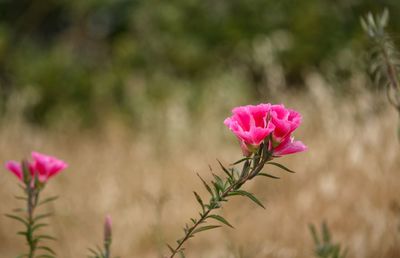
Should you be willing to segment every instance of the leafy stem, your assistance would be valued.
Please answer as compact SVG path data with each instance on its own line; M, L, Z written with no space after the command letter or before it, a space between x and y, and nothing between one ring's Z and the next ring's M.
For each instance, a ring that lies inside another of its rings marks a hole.
M207 222L207 219L213 219L230 227L233 227L226 219L219 215L211 213L215 210L222 207L222 202L228 201L228 197L239 195L247 197L260 206L265 208L259 200L252 194L240 188L248 181L257 176L265 176L277 179L278 177L261 172L266 163L277 166L287 171L293 172L280 164L273 162L269 163L269 161L273 159L273 151L268 149L269 141L267 138L257 152L251 156L234 163L234 165L244 162L243 166L240 172L232 168L226 168L219 162L220 166L227 176L224 181L217 175L213 174L214 179L211 183L211 186L208 184L199 176L205 187L211 196L209 203L205 204L199 195L195 191L194 194L203 211L199 213L200 217L197 219L191 219L192 226L185 225L184 230L184 235L181 239L177 240L177 246L174 248L169 245L167 245L171 252L169 258L173 258L177 254L183 255L184 249L184 244L197 233L216 228L221 227L221 225L201 225Z
M46 227L48 224L42 222L42 220L52 215L49 213L36 214L35 212L39 206L57 199L55 196L47 198L39 202L39 196L45 185L38 180L38 175L31 175L29 171L27 162L23 161L22 163L23 173L23 184L22 188L24 192L24 196L16 197L17 200L21 200L26 202L26 208L16 209L14 210L14 214L6 214L6 216L19 222L25 226L25 231L18 232L18 235L24 236L30 251L17 257L38 258L54 258L56 254L51 248L41 244L42 240L56 240L53 237L45 234L37 234L37 231L44 227Z
M375 76L376 81L378 84L384 79L386 86L386 90L387 98L391 105L394 106L400 113L400 86L398 78L399 60L399 54L391 37L386 32L386 28L389 18L389 13L386 8L383 13L375 16L370 13L368 13L365 17L361 18L361 25L371 39L372 47L370 52L371 58L371 71Z
M112 225L111 216L107 215L105 220L104 227L104 237L103 248L105 249L101 249L98 245L94 250L93 248L89 248L91 255L87 256L90 258L109 258L111 257L111 253L112 233Z
M37 240L36 242L33 235L34 231L34 227L35 223L34 218L34 211L37 205L37 204L39 197L39 191L35 190L30 184L27 184L26 192L27 196L27 207L28 215L27 219L28 219L26 235L26 239L28 243L29 247L29 258L34 258L34 255L36 250L37 244Z

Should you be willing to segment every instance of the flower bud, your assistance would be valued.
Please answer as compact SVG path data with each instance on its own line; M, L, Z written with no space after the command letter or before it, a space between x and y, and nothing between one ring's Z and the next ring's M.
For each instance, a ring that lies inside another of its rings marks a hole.
M105 219L104 228L104 241L107 243L111 243L112 235L112 220L110 215L107 215Z

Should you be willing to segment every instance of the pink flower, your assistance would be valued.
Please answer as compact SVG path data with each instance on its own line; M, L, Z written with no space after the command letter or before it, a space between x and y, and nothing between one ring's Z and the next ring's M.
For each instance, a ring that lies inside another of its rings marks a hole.
M38 178L40 182L45 182L50 178L56 175L66 168L67 168L67 164L65 162L54 157L43 154L36 152L32 152L31 155L33 160L34 161L30 163L30 167L31 173L33 170L33 174L38 174Z
M260 104L256 106L252 105L237 107L232 110L233 115L224 121L225 125L238 137L244 155L249 156L256 151L263 141L271 134L272 136L272 142L269 143L269 147L273 152L273 156L280 156L305 151L307 148L301 141L294 141L292 134L299 126L302 118L300 114L293 110L285 108L283 104L273 105L269 104Z
M15 161L8 161L6 164L6 168L19 178L20 181L23 181L23 173L21 164Z
M269 134L274 131L275 127L269 120L268 116L271 106L270 104L262 104L255 106L252 105L237 107L232 110L233 115L225 120L224 123L238 138L241 144L242 151L245 156L250 156L251 152L255 151Z
M270 110L271 122L275 127L273 134L273 139L275 143L279 143L289 136L296 129L297 129L301 122L302 117L299 113L295 111L290 109L286 109L283 104L278 105L272 105Z
M32 177L36 175L38 176L38 180L43 183L47 182L48 179L54 176L66 168L67 168L67 164L63 161L51 156L46 155L36 152L32 152L31 154L33 161L28 162L28 168ZM8 161L6 164L6 168L13 173L18 177L20 181L23 181L23 174L22 165L15 161Z

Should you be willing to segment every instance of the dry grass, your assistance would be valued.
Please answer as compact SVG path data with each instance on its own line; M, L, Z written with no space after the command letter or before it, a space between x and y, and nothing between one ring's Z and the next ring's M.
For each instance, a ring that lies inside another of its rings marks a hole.
M399 143L396 137L397 114L378 97L361 90L351 98L339 101L334 99L316 75L309 80L310 91L307 95L284 97L279 100L298 110L304 115L304 124L297 133L297 138L303 140L309 147L309 152L284 158L280 161L298 172L287 176L271 168L271 173L283 175L281 180L258 180L246 186L268 205L265 211L241 197L227 204L222 211L237 229L220 229L199 235L188 243L188 257L221 258L312 257L313 244L307 228L308 223L328 222L335 241L339 241L350 250L349 257L369 258L400 257L400 174ZM214 109L219 101L209 101L214 105L205 109L200 123L195 126L181 120L186 111L172 107L165 124L155 123L155 129L145 133L134 133L111 121L103 130L93 133L62 130L47 132L30 128L18 122L9 122L0 130L0 150L2 161L20 158L35 150L53 154L69 162L70 168L49 183L44 195L60 194L61 198L49 209L55 211L49 231L60 240L52 245L62 257L85 257L88 247L101 242L102 221L105 214L110 213L114 221L114 253L122 257L159 257L166 252L164 241L173 242L181 235L181 227L191 216L195 216L198 208L192 194L192 189L204 193L195 172L209 178L208 164L217 169L215 157L227 163L240 158L240 151L233 136L220 123L228 114L225 106ZM0 257L14 257L24 248L20 237L14 235L21 225L3 217L0 221ZM16 206L13 196L18 193L14 177L3 169L0 178L1 213L6 213ZM230 106L244 103L225 103Z

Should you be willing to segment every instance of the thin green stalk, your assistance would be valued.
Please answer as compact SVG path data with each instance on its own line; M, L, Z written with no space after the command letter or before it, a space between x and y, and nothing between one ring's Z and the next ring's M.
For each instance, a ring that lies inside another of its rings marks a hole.
M260 160L259 156L255 155L252 161L253 167L250 171L246 171L249 166L249 161L246 161L243 166L241 175L239 179L235 183L231 185L221 194L219 199L215 200L213 197L210 201L208 207L201 215L198 221L191 226L186 232L184 236L180 242L179 240L177 247L171 250L171 254L169 258L173 258L176 254L180 252L181 249L185 242L189 239L200 224L202 224L212 211L216 209L221 207L221 202L226 199L229 195L231 193L238 189L249 180L257 176L264 166L266 162L268 162L272 157L271 153L264 148L263 154L261 160ZM261 151L259 154L261 155Z
M380 46L382 54L386 67L386 72L388 80L394 91L396 92L400 91L399 81L398 80L396 68L390 60L389 55L386 48L381 44ZM388 87L387 90L387 97L390 103L400 112L400 102L397 96L397 94L394 100L392 98L390 94L390 87Z
M110 258L110 251L111 241L105 241L104 246L104 258Z
M34 211L36 207L38 199L39 193L29 185L27 185L26 193L28 198L27 197L28 203L27 201L28 221L27 228L26 237L29 247L29 252L28 257L30 258L34 258L35 253L37 245L37 241L35 241L33 236L34 216Z

